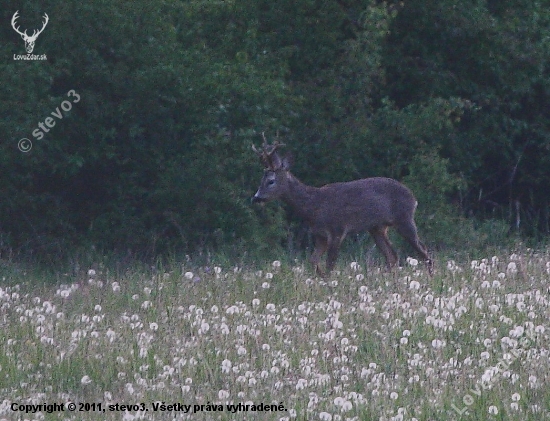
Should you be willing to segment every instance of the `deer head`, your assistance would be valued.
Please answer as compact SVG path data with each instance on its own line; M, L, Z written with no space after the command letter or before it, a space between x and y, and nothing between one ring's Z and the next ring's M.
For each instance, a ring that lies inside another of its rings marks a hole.
M262 132L263 142L261 150L252 145L252 149L259 157L261 162L265 168L264 175L258 190L252 199L252 203L263 202L279 198L286 190L286 184L288 180L288 173L290 166L288 158L280 158L277 153L277 149L285 145L276 141L271 145L268 144L264 134Z
M34 48L36 39L45 28L49 20L48 14L44 13L44 21L41 30L34 30L31 36L27 35L27 30L21 32L17 26L16 28L16 21L18 17L18 11L16 11L12 18L12 21L11 21L13 29L19 34L20 34L25 43L25 48L28 53L31 54Z

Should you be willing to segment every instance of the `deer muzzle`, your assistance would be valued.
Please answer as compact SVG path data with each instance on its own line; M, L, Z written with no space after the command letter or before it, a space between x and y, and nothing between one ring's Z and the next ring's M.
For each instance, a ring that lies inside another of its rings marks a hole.
M258 203L263 203L267 201L267 199L260 197L257 192L252 198L251 201L253 204Z

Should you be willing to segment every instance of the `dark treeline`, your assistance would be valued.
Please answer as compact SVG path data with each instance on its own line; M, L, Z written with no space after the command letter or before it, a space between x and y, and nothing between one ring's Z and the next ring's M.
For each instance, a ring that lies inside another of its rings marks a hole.
M249 204L262 172L250 144L261 142L261 131L271 139L278 135L294 158L294 174L313 185L372 176L394 177L412 188L420 203L417 220L423 236L432 247L448 247L519 228L520 234L541 238L550 232L550 128L549 99L550 17L548 1L518 0L411 0L382 2L367 0L229 0L225 1L141 0L37 1L5 0L0 15L0 135L0 257L10 253L65 255L80 245L152 255L175 249L189 252L235 245L257 253L285 244L301 231L278 204L258 209ZM25 54L24 43L9 23L17 9L20 28L30 33L41 26L44 12L50 21L37 39L33 54L47 54L47 61L14 60L14 55ZM32 151L24 153L17 149L19 138L31 139ZM55 127L44 126L47 117L53 117Z

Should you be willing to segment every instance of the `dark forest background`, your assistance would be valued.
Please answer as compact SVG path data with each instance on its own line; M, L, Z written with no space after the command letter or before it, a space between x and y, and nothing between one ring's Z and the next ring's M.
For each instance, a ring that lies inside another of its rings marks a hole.
M149 258L176 251L235 250L255 256L278 249L298 249L308 243L300 225L279 203L258 208L249 204L263 171L250 145L261 143L261 131L271 140L278 135L294 158L294 173L306 183L317 185L372 176L394 177L410 186L420 202L417 220L422 237L432 249L474 246L503 241L512 233L540 241L550 232L550 1L527 0L414 0L396 1L346 0L242 0L212 1L152 0L26 1L3 0L0 17L0 257L37 256L55 261L87 246ZM16 9L19 13L18 25L30 33L41 26L44 11L51 20L36 42L34 54L47 54L47 61L19 61L12 56L25 53L23 41L9 24ZM81 97L40 140L31 133L66 100L71 89ZM23 154L17 147L19 138L31 139L32 151Z

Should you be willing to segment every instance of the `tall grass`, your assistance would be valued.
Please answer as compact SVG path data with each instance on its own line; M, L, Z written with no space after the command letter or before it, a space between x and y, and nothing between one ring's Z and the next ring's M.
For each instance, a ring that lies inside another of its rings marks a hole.
M357 262L343 265L327 279L315 278L307 267L276 261L258 270L227 266L195 266L188 260L171 270L146 270L141 268L116 276L105 270L91 268L86 278L61 277L54 285L28 274L17 281L6 279L0 293L0 419L59 420L186 420L442 420L537 420L550 418L549 315L550 254L527 252L520 254L479 256L478 260L440 261L432 279L414 259L390 274ZM76 402L78 411L24 413L12 410L12 405L64 403ZM78 412L80 403L102 404L93 411ZM169 411L160 411L159 403L180 404ZM274 404L272 412L251 404ZM130 410L119 405L139 405ZM17 276L10 271L5 278Z

